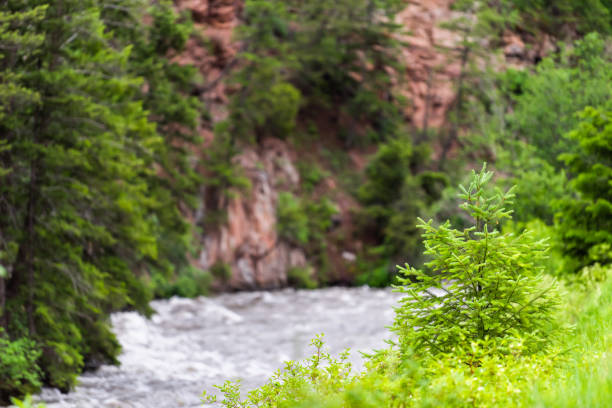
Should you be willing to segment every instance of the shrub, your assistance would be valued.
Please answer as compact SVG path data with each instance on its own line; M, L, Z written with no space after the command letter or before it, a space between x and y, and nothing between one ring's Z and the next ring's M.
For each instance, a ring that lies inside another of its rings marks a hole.
M37 404L35 405L32 399L31 395L28 395L22 400L15 398L11 398L11 403L15 405L18 408L45 408L45 404Z
M308 399L314 390L319 391L321 396L330 396L340 391L350 376L351 365L348 361L348 352L342 353L338 359L332 358L324 349L321 335L314 338L310 344L316 348L315 354L309 359L303 362L287 361L283 369L277 371L268 383L250 392L246 400L241 400L239 384L228 381L221 386L216 386L225 397L220 403L227 408L250 407L272 407L309 406L296 404ZM210 403L217 402L217 398L204 392L203 401Z
M311 267L294 267L289 269L287 273L288 282L291 286L303 289L314 289L318 287L317 281L313 278L313 271Z
M574 178L570 181L570 185L576 193L561 201L560 210L557 216L558 229L562 244L562 250L569 258L574 270L596 263L604 264L612 262L612 180L612 111L603 111L588 107L581 115L582 121L576 129L568 134L568 138L580 145L574 152L564 154L559 157L565 161Z
M9 396L20 396L37 391L41 385L41 372L37 364L37 361L41 354L40 350L36 347L35 342L27 338L23 338L13 341L4 337L4 332L0 328L0 403L4 403L9 401Z
M214 265L212 265L210 269L210 273L216 278L220 279L223 281L227 281L231 276L231 266L228 264L221 261L217 261Z
M554 294L555 283L545 286L540 263L547 249L543 241L534 241L529 233L517 235L500 233L496 228L500 221L510 217L511 211L504 208L511 203L512 192L489 192L484 189L494 174L483 168L479 173L473 172L468 188L461 187L461 198L466 201L460 206L474 219L474 226L460 230L452 229L449 222L437 227L419 219L419 228L423 229L425 252L432 259L425 264L430 271L426 272L406 266L399 268L403 275L398 291L408 294L396 311L396 319L393 327L403 347L412 348L434 354L449 353L474 341L500 340L510 336L524 337L526 350L532 352L549 343L552 332L553 311L558 302Z
M167 298L175 296L191 298L208 294L212 278L211 273L214 271L207 271L201 270L192 266L182 269L179 273L169 279L160 274L153 275L153 289L155 297Z
M366 285L370 287L384 288L395 282L394 280L396 275L390 267L391 265L387 262L368 262L367 260L359 259L357 265L359 272L355 279L355 285Z
M342 354L336 360L323 350L321 339L312 340L316 348L314 356L303 362L287 362L265 385L250 392L245 399L240 398L240 384L228 382L218 388L223 395L222 405L227 408L267 407L300 408L369 408L392 407L416 408L451 407L461 408L466 406L483 408L528 406L532 384L542 378L550 379L558 368L560 359L543 354L523 356L521 342L507 341L502 345L489 342L473 342L470 347L457 353L445 354L436 359L429 359L391 349L382 350L367 358L365 371L352 376L347 352ZM205 394L205 402L217 402L216 397ZM499 345L508 350L508 354L497 352Z
M556 157L560 154L572 150L576 145L575 140L564 138L563 135L575 128L581 119L575 114L588 106L605 106L610 101L610 92L609 85L612 78L612 64L606 50L605 39L594 33L576 42L575 47L565 49L560 53L544 59L538 66L534 75L529 76L523 85L523 93L517 97L513 112L508 118L510 127L517 136L506 135L505 140L521 139L536 147L531 153L544 159L557 168L561 167Z
M277 215L277 225L279 237L295 245L305 245L309 239L309 230L308 225L309 221L300 200L292 194L287 192L282 192L278 194Z
M323 170L315 163L308 162L304 161L299 161L297 165L301 180L301 185L304 191L308 193L312 193L316 186L325 178L329 176L327 172Z

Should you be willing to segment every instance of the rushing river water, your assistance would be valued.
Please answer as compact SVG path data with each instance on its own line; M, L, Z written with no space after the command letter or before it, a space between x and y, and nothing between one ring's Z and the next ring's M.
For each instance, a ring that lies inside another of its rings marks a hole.
M213 385L222 383L227 379L241 379L245 390L251 389L261 384L288 359L301 359L310 355L310 339L319 333L325 333L325 342L332 354L337 354L347 348L351 348L353 362L359 366L361 359L358 352L384 347L384 340L392 336L386 328L393 320L393 307L400 296L388 290L363 288L331 288L312 291L297 291L290 289L274 292L255 292L226 294L211 298L161 300L151 303L157 313L149 320L133 312L113 314L112 319L114 330L123 348L120 367L106 366L81 376L76 390L68 394L61 394L58 390L45 389L39 397L50 408L152 408L201 407L200 396L203 390L214 391Z

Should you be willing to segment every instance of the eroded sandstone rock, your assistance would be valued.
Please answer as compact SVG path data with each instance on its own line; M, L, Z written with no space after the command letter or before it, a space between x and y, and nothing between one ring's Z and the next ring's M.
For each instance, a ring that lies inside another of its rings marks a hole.
M293 267L303 267L307 265L305 254L301 249L292 247L287 243L280 241L277 234L276 209L279 186L284 190L291 189L299 184L299 174L294 166L288 147L283 141L268 138L259 149L249 148L236 158L251 181L251 188L248 193L244 193L231 199L227 206L227 223L212 231L205 231L203 239L204 244L198 261L200 268L209 269L217 262L224 262L232 267L232 276L226 284L232 289L279 288L287 285L287 271Z

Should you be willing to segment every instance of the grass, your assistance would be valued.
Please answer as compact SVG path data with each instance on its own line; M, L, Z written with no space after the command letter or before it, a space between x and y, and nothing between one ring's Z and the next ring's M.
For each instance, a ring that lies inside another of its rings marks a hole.
M264 407L375 408L383 407L414 408L455 407L504 408L508 407L559 408L581 407L598 408L612 407L612 267L608 267L607 279L585 284L567 283L559 320L571 325L568 334L556 340L555 345L546 351L535 354L525 354L520 338L510 338L504 342L472 342L470 346L433 358L416 355L409 350L403 350L393 347L377 352L369 358L364 371L349 375L344 354L338 361L323 351L320 339L315 339L316 350L314 356L302 362L288 362L284 370L279 370L267 384L249 393L246 399L241 399L238 388L232 388L232 395L222 391L225 396L221 403L226 407Z

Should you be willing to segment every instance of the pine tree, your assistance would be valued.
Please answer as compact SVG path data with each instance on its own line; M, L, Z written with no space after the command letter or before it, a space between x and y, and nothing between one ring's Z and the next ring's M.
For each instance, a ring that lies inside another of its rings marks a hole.
M575 193L559 203L560 209L556 216L557 226L560 236L563 251L570 260L569 268L573 270L596 263L605 264L612 262L612 112L600 109L586 108L581 115L582 120L575 130L566 136L580 146L574 152L562 154L560 158L565 162L572 177L570 185Z
M21 49L19 58L9 58L3 53L2 69L10 71L15 88L36 96L18 107L4 110L0 130L5 148L0 154L3 171L0 183L0 229L2 233L1 262L6 273L6 303L3 315L6 331L11 338L31 337L42 351L39 361L46 383L65 389L70 388L82 367L116 361L119 345L108 327L108 315L113 310L131 307L146 313L149 295L138 276L159 259L154 211L160 205L150 196L151 160L162 142L141 103L135 100L143 81L128 74L129 48L116 48L100 17L101 4L94 0L63 0L52 2L41 0L3 1L1 13L14 21L11 31L39 38L30 49ZM44 18L26 20L16 16L33 13L44 9Z
M398 100L391 91L392 77L387 70L402 68L396 53L399 43L396 37L399 27L393 20L402 3L396 0L373 1L369 0L331 2L327 0L303 1L272 1L250 0L245 3L245 23L239 33L243 46L241 54L241 68L230 80L241 88L232 99L230 121L235 133L244 140L259 140L264 136L290 137L301 111L333 110L338 121L345 121L344 140L347 145L380 139L395 133L400 119Z
M188 16L177 14L170 1L160 1L152 4L143 0L123 0L123 7L102 7L102 17L114 40L131 48L127 69L130 74L142 78L143 83L136 92L135 97L142 102L150 120L156 124L156 131L163 140L151 153L149 166L155 166L158 171L148 174L149 196L155 200L154 217L157 225L155 230L159 254L154 272L171 279L190 267L187 256L192 247L194 235L185 213L194 211L198 203L199 187L203 181L197 170L202 154L198 147L201 142L197 127L206 119L206 112L199 100L190 94L197 86L199 78L194 67L173 62L172 58L184 51L189 36L193 34L192 23ZM143 24L146 15L152 20L150 24Z
M20 81L23 77L13 69L18 61L40 46L43 40L43 36L37 33L29 33L25 27L30 24L38 24L44 16L47 6L40 6L24 11L12 13L0 9L0 44L2 44L0 58L0 121L3 125L0 129L3 131L0 138L0 155L7 157L13 147L5 133L21 125L20 120L14 113L26 109L37 102L39 97L36 91L26 88ZM5 233L0 233L0 328L6 328L5 304L6 300L5 280L8 276L7 264L5 259L14 248L16 243L11 236ZM2 160L0 164L0 179L9 175L12 170L10 160Z
M524 339L526 351L536 351L547 344L553 331L552 316L557 300L554 294L554 285L547 287L543 285L540 262L547 249L544 242L535 242L527 232L517 236L507 233L502 234L496 228L501 221L510 217L511 211L504 208L511 203L512 192L489 192L484 188L494 175L483 168L480 173L473 172L468 188L461 187L462 208L474 219L474 226L461 230L453 229L448 221L438 227L421 220L418 226L424 231L425 254L429 255L431 260L425 264L428 271L417 270L407 265L399 268L403 275L398 291L407 294L396 311L394 329L402 346L434 354L450 352L455 348L468 347L475 341L497 341L515 336Z

